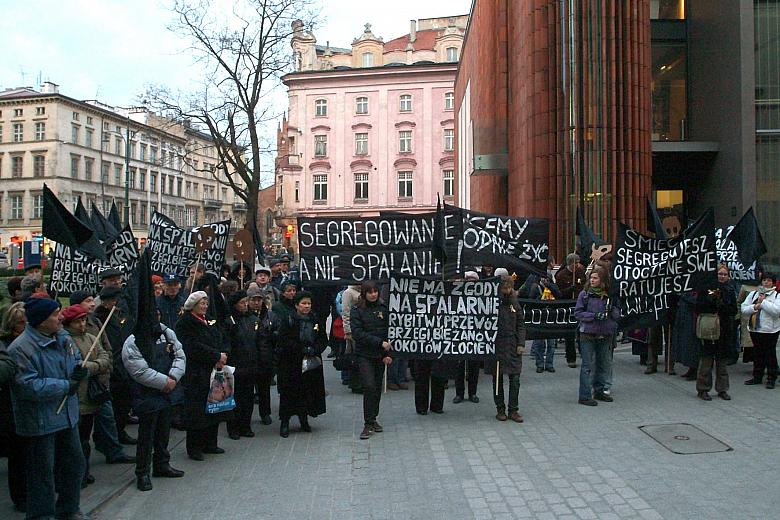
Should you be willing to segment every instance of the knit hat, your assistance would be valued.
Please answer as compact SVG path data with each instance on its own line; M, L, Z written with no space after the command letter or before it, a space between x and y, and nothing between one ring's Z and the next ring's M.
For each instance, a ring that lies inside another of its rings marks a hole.
M233 293L228 297L227 302L231 310L235 304L236 305L240 300L247 298L247 291L240 290Z
M185 311L191 311L196 306L198 302L204 298L208 298L207 292L201 291L195 291L189 295L185 302L183 307Z
M264 291L259 288L256 284L252 284L247 290L246 292L246 296L250 298L257 297L261 297L264 295Z
M157 275L153 275L152 274L151 279L152 284L160 283L163 282L163 278L161 276Z
M464 279L467 280L478 280L479 276L477 272L473 271L466 271L464 275Z
M95 295L91 291L83 290L79 290L71 293L70 298L70 305L75 305L80 304L89 297L93 297Z
M507 269L500 267L496 268L494 272L494 276L499 277L508 276L509 274Z
M271 269L269 267L263 266L258 267L255 272L256 275L262 273L260 272L264 272L267 273L270 277L271 273Z
M83 317L87 315L87 312L81 305L75 304L63 309L61 315L63 324L66 325L75 320Z
M24 305L27 322L31 327L36 327L44 321L56 310L60 308L60 304L56 301L48 298L29 298Z

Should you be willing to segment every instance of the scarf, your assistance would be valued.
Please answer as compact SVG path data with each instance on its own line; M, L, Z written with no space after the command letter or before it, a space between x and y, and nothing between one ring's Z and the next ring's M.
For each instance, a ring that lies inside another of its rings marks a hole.
M604 296L606 294L605 293L602 287L591 287L588 292L591 294L600 298Z

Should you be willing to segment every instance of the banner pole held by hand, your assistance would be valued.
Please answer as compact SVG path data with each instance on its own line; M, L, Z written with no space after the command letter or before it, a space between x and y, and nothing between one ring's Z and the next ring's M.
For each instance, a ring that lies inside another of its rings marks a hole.
M495 395L498 396L499 394L500 371L499 361L496 361L496 371L495 382L496 380L495 387Z
M116 304L111 310L109 314L105 320L100 330L94 340L90 348L82 361L82 366L89 358L99 341L105 329L113 314L116 309ZM60 414L69 396L67 393L63 398L56 412L57 416Z
M386 393L387 393L387 366L385 363L384 367L383 384L383 392Z

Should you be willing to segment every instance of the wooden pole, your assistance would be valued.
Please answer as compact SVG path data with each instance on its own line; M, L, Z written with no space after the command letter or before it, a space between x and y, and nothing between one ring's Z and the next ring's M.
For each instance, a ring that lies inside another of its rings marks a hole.
M95 338L92 344L85 357L82 361L82 366L89 358L92 353L99 342L102 335L107 325L116 309L116 304L111 310L109 314L105 320L98 334ZM67 393L63 398L56 412L57 416L60 414L69 396Z
M499 395L500 373L500 362L496 361L495 383L495 395L497 396Z
M385 363L384 367L383 384L383 392L386 393L387 393L387 366Z
M198 277L198 270L201 258L202 253L198 253L198 255L196 259L195 269L193 275L192 285L190 288L191 293L192 292L196 292L195 291L194 287Z

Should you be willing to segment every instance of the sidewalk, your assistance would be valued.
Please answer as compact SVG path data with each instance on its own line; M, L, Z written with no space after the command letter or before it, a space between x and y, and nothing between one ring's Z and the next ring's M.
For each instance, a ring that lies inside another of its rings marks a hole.
M733 400L704 402L696 398L694 383L666 374L644 375L637 359L621 348L615 356L614 401L591 408L576 404L579 369L568 368L561 357L556 358L557 372L537 374L529 357L521 381L520 409L526 423L496 422L489 377L481 376L479 388L480 403L452 404L452 384L447 392L444 415L416 415L411 390L383 394L380 419L386 431L362 442L357 437L362 425L362 400L339 383L337 374L327 362L328 414L312 420L313 434L299 433L294 418L289 439L278 437L278 421L267 427L254 422L255 438L231 441L222 429L220 443L228 452L199 464L186 458L182 444L173 449L172 464L188 473L183 479L154 479L154 490L143 494L132 486L132 467L94 464L97 481L84 496L85 512L102 504L93 515L101 519L121 520L234 518L239 519L469 519L473 518L606 519L771 518L780 510L778 427L780 423L780 391L742 385L751 367L741 363L730 367ZM642 425L690 423L730 447L732 451L687 455L674 454L638 428ZM9 519L10 504L4 487L0 515ZM4 478L4 464L0 461L0 478Z

